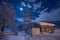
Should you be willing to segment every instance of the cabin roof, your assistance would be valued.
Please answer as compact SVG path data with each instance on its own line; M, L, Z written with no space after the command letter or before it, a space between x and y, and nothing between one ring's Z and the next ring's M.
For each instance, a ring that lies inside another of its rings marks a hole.
M55 26L55 24L46 22L39 22L40 25L44 25Z

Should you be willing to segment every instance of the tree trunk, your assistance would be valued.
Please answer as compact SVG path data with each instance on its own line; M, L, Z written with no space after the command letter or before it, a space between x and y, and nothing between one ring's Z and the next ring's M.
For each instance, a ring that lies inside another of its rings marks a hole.
M1 29L1 33L5 32L4 31L4 25Z
M1 29L1 33L5 32L4 31L5 25L5 20L4 18L3 22L2 26L3 25Z

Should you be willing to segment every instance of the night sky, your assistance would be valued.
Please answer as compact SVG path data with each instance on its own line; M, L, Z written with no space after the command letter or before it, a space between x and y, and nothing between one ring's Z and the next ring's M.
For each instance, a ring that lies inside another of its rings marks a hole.
M60 21L60 0L5 0L6 2L11 4L11 6L12 4L16 13L16 18L17 22L16 20L17 24L17 25L21 23L19 22L23 22L23 15L27 8L29 8L30 14L32 18L32 21ZM1 3L2 0L0 0Z

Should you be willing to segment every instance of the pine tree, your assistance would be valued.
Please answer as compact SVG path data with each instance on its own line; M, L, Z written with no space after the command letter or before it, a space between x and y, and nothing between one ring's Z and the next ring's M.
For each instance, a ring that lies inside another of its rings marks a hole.
M27 31L28 35L31 31L30 28L31 24L30 26L31 22L31 17L28 9L27 9L24 14L24 23L23 27L25 30L26 33Z

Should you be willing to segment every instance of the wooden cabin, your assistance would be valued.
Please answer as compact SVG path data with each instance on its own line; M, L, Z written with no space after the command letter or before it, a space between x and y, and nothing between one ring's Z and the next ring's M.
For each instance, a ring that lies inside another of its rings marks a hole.
M55 24L44 22L36 22L38 23L34 23L34 27L32 29L32 35L38 35L43 32L48 32L53 33L55 30Z
M44 30L46 32L54 32L55 30L55 24L44 22L39 22L40 25L42 30Z

